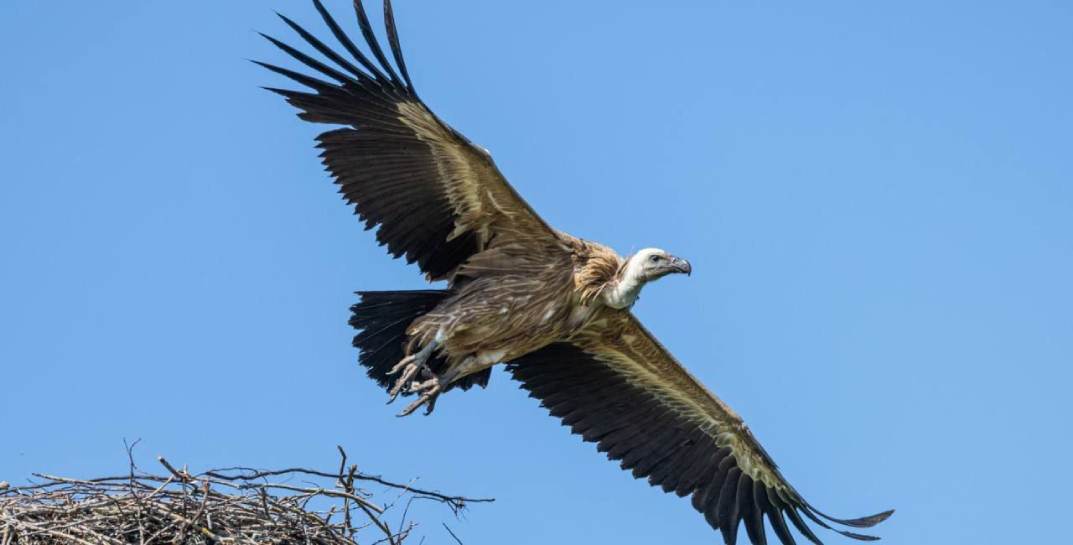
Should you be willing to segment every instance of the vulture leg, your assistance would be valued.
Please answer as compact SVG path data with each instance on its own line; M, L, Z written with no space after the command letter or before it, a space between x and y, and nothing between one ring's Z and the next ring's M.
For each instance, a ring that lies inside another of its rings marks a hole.
M421 371L425 371L422 375L431 375L431 371L427 368L426 364L433 352L439 344L436 340L425 346L415 354L407 356L401 360L387 372L389 376L402 373L389 392L390 399L388 403L394 401L398 395Z
M426 365L420 368L420 378L424 381L414 380L410 383L408 391L412 393L420 393L420 398L405 408L398 416L407 416L423 405L427 404L426 415L433 411L437 398L447 386L464 377L488 368L491 364L487 358L472 355L467 357L460 363L436 376ZM404 374L399 380L410 381L418 371L410 373L410 369L417 369L413 363L408 363L405 359L395 367L405 369ZM401 382L396 384L392 391L393 396L403 387ZM499 353L492 356L493 360L498 359L503 354ZM425 347L417 356L429 348Z

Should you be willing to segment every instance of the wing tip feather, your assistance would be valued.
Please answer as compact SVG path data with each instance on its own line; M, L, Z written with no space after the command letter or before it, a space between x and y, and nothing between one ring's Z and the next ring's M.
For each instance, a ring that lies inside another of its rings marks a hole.
M889 518L894 514L895 509L891 509L870 515L848 519L843 519L830 516L825 513L806 503L805 506L810 510L814 512L821 517L829 521L846 526L858 528L869 528L877 525L883 522Z

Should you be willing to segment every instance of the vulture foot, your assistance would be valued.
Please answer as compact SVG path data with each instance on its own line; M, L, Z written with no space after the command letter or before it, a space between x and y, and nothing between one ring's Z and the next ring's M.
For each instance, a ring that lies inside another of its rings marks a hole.
M410 415L423 405L427 404L426 415L431 413L434 408L436 399L437 399L442 389L443 383L440 378L435 377L424 382L415 382L411 385L410 391L414 393L420 393L420 397L408 406L396 416L402 417Z
M411 386L411 392L417 383L414 379L418 377L418 373L424 376L433 374L427 367L427 362L438 343L431 342L416 353L405 357L388 371L389 376L401 373L401 374L389 392L389 403L393 402L402 391L409 385Z

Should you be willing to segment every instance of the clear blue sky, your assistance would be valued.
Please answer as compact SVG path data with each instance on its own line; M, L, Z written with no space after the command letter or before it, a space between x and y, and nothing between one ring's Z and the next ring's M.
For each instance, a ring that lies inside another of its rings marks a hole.
M821 509L844 516L899 509L878 531L890 544L1064 543L1070 473L1073 292L1073 10L1067 2L840 2L764 4L709 0L675 4L556 1L535 2L398 0L396 10L411 73L431 108L493 154L511 181L553 225L625 252L655 244L692 260L694 276L668 279L648 289L634 310L693 372L742 414L797 488ZM0 256L0 480L20 481L36 470L84 477L124 469L123 439L143 438L139 456L147 466L157 453L193 467L335 465L334 445L344 444L366 469L448 491L499 498L452 525L467 544L511 543L715 543L719 539L686 502L635 481L551 418L499 371L487 390L444 396L433 417L400 419L356 364L347 319L353 291L422 287L417 269L388 259L339 198L316 160L311 138L322 128L300 122L280 99L257 88L282 81L243 59L288 62L253 30L289 37L274 8L325 34L307 2L48 2L8 0L0 4L0 155ZM435 509L423 513L433 543L448 543ZM344 21L353 21L343 1L331 2Z

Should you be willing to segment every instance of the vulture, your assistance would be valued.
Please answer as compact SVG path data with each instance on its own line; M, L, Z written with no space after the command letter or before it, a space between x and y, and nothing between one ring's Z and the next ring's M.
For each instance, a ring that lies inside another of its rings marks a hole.
M548 225L507 182L487 150L473 143L434 114L419 97L404 62L390 1L383 2L387 53L378 40L360 0L353 4L364 47L359 47L319 0L312 1L338 46L332 47L286 16L279 17L316 53L306 52L264 34L266 39L317 75L260 62L260 66L294 81L305 89L268 88L297 109L302 120L336 126L316 138L323 162L344 198L392 255L417 264L430 282L443 281L445 289L358 292L359 300L352 308L359 362L392 400L401 395L413 400L400 417L424 407L427 415L443 392L487 385L491 367L502 362L515 379L557 419L635 476L681 497L690 496L692 505L729 545L735 543L741 525L754 545L766 544L765 520L782 544L795 544L790 525L815 544L821 542L805 520L859 541L878 539L850 530L871 527L889 517L893 510L853 519L834 518L815 508L786 480L738 414L697 381L630 312L645 284L672 274L691 274L690 262L652 247L624 258L606 246L569 235Z

